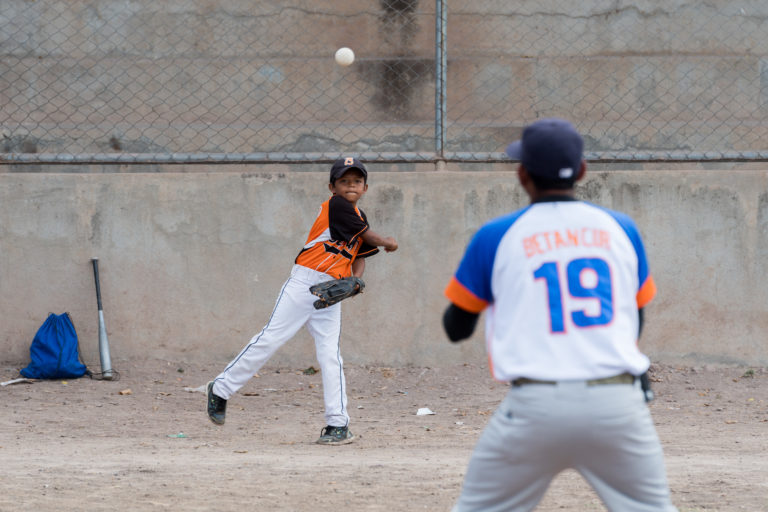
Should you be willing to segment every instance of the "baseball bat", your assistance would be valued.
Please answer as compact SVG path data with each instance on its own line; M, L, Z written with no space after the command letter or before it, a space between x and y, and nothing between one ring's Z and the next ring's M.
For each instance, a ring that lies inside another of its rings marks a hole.
M112 380L113 376L113 372L111 363L110 350L105 324L100 289L100 284L98 266L98 258L92 258L97 300L98 312L98 322L99 334L98 332L100 360L102 371L102 378L106 380Z

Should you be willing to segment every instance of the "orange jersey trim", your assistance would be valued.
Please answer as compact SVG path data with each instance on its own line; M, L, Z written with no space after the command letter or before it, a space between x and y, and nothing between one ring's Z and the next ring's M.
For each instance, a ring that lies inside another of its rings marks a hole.
M488 302L476 296L457 280L454 275L446 288L444 294L453 304L466 311L472 313L480 313L488 306Z
M646 305L653 299L657 292L657 288L653 279L650 275L648 277L641 287L636 296L638 308L642 308Z

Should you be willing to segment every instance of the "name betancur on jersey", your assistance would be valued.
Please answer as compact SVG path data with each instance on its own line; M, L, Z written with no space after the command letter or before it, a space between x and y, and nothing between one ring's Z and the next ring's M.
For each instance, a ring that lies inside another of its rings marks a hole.
M610 233L604 230L596 228L582 227L584 228L574 229L556 230L536 233L523 239L523 247L527 258L539 254L543 254L550 251L563 248L576 247L584 247L610 249Z

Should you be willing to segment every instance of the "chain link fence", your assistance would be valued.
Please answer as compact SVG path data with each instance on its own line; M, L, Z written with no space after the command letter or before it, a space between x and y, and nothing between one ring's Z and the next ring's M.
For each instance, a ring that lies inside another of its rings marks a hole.
M478 0L473 2L438 0L292 0L286 1L4 0L0 15L0 163L65 163L317 162L354 152L369 161L503 161L503 146L519 136L522 126L540 117L569 117L585 136L587 159L610 161L724 160L762 160L768 158L768 3L755 0L684 2L676 0L591 2ZM344 68L333 62L334 51L344 45L355 50L356 61Z

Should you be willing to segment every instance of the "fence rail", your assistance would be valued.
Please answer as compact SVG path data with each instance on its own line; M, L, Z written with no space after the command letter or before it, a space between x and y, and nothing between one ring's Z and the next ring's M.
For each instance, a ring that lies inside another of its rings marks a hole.
M419 0L294 0L280 3L234 0L229 2L81 0L5 0L0 18L0 163L22 164L131 163L282 163L325 162L349 152L377 162L504 161L503 148L532 119L554 116L570 118L585 136L587 159L599 161L768 161L768 3L745 0L690 3L674 0L638 2L535 2ZM349 68L336 65L332 55L340 45L354 48L357 58Z

